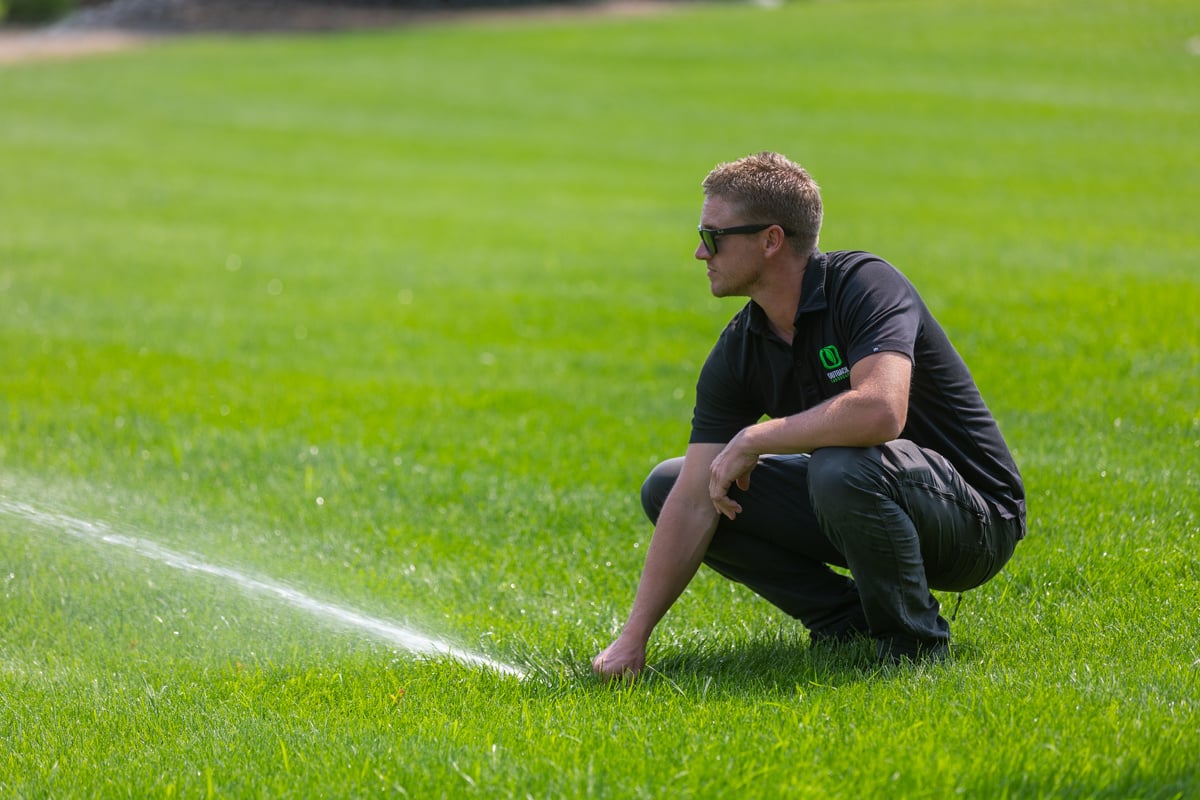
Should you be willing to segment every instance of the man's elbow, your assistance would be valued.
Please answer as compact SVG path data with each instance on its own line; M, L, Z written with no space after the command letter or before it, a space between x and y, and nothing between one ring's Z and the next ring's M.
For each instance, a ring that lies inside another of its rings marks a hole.
M867 437L871 440L865 444L876 445L895 440L899 438L906 425L907 419L907 404L900 405L888 402L880 402L875 407L871 415L869 424L863 427L870 432Z

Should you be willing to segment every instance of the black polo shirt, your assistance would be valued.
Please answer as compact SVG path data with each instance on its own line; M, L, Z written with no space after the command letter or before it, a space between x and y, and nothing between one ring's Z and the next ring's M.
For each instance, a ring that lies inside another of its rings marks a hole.
M882 351L901 352L914 363L907 422L900 436L946 457L970 485L994 503L1004 517L1025 519L1024 487L1013 458L966 365L907 278L885 260L866 252L836 251L812 256L805 272L791 347L771 331L764 310L752 300L734 317L719 337L700 373L690 441L694 443L727 443L742 429L765 417L785 417L812 407L850 388L849 370L860 358Z

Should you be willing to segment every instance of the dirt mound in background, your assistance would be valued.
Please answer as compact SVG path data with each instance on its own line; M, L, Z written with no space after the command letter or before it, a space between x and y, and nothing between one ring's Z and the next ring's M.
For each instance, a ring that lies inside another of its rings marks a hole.
M433 13L480 5L468 3L425 3L345 2L310 0L162 0L114 0L80 9L52 27L57 31L115 29L148 33L169 33L239 31L312 31L397 25Z
M520 16L573 16L602 13L639 14L655 13L688 0L561 0L555 3L532 0L361 0L143 0L112 0L87 4L59 22L40 29L0 29L0 64L110 52L138 45L149 38L190 33L312 32L395 27L456 17L505 19Z
M524 14L564 14L603 11L628 13L654 11L669 3L662 2L606 2L599 0L559 0L555 2L532 0L112 0L86 5L52 27L56 31L118 30L153 34L203 32L312 31L395 26L417 21L450 16L487 14L502 17Z

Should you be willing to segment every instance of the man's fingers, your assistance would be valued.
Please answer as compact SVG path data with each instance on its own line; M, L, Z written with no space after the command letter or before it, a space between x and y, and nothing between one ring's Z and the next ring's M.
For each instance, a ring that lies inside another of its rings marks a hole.
M728 494L730 487L736 485L740 490L745 491L749 490L751 474L757 465L757 457L749 458L744 470L727 475L726 462L728 449L720 454L714 461L711 467L710 478L710 498L719 512L732 520L742 509L739 504L729 498Z
M732 520L742 511L742 506L728 496L729 488L736 483L737 487L743 491L749 490L752 468L730 481L725 481L718 478L715 471L710 480L710 499L718 513Z
M725 496L722 497L713 499L713 503L714 507L718 513L732 520L742 511L742 507L736 502Z
M627 668L619 672L613 671L596 670L597 678L606 683L620 682L631 683L637 678L639 673L632 668Z

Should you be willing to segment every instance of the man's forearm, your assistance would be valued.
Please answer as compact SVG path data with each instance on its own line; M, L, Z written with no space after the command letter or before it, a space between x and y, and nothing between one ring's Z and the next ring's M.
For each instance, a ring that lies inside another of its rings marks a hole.
M665 505L657 523L647 554L632 610L623 629L623 635L635 636L643 641L648 640L654 628L681 594L698 570L717 525L717 515L709 503L692 504L672 496Z
M717 514L708 497L709 468L725 445L714 443L691 443L688 447L681 469L658 517L631 611L618 637L593 660L593 671L607 679L630 679L639 674L645 666L646 645L654 628L693 578L701 563L717 526Z
M854 388L807 410L791 416L768 420L748 427L735 439L734 445L753 455L809 452L827 446L866 447L893 440L900 435L906 421L911 365L905 357L894 353L880 353L862 360L851 373Z

